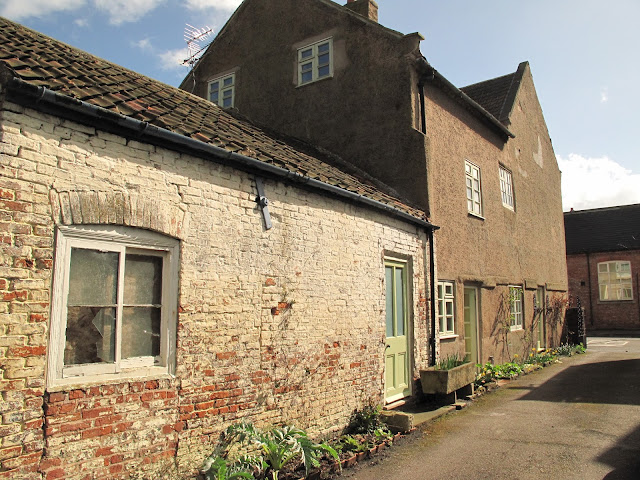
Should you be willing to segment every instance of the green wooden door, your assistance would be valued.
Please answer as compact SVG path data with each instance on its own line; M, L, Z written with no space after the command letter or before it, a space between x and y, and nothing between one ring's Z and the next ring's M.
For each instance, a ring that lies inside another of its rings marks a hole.
M406 264L387 260L385 264L386 306L386 336L385 359L385 400L389 403L407 396L411 394L411 388L409 364L408 330L407 293L407 271Z
M478 316L477 295L478 291L476 287L464 287L464 323L465 345L465 359L473 363L479 363L478 338Z

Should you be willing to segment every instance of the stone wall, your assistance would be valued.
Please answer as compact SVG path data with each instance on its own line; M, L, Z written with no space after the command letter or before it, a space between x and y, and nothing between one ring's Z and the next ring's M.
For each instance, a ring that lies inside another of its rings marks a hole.
M271 180L264 181L274 228L265 231L261 214L255 203L256 189L253 176L218 164L121 137L5 102L0 111L0 251L0 389L2 393L0 437L0 479L118 477L159 478L177 470L184 473L198 467L222 429L240 418L262 424L291 423L323 436L342 429L352 411L369 402L381 403L384 390L384 255L406 258L412 274L410 288L413 379L428 362L428 247L426 234L418 228L373 211ZM180 240L180 255L176 373L155 378L117 379L61 386L45 382L55 238L57 225L97 225L123 225L161 233Z

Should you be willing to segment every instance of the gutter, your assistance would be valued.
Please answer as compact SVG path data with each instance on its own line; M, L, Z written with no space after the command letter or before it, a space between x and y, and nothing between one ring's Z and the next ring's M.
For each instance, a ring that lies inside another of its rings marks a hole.
M432 66L427 61L424 57L419 57L416 62L420 76L420 81L423 82L436 80L443 84L454 96L458 100L465 103L483 117L483 119L499 130L504 135L510 138L515 138L515 135L493 116L488 112L479 104L472 99L449 81Z
M43 86L35 86L15 76L7 82L10 100L29 105L35 108L59 115L75 121L79 121L78 115L71 116L72 113L79 114L83 121L120 134L125 134L138 140L146 139L153 144L197 155L209 159L213 157L222 163L248 172L264 174L307 186L314 190L319 190L380 211L423 228L429 232L439 228L429 222L387 204L295 172L240 154L156 126L53 91Z

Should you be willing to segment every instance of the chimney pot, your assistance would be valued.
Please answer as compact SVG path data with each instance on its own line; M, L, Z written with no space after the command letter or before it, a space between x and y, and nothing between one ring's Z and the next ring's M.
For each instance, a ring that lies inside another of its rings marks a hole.
M375 22L378 22L378 4L373 0L347 0L346 8L347 8Z

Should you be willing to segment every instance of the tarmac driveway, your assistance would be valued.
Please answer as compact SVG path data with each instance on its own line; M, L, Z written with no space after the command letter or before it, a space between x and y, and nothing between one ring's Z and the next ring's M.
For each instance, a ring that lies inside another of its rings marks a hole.
M342 475L353 480L397 479L401 480L450 479L640 479L640 338L590 338L588 353L569 358L561 357L562 362L517 379L496 391L480 398L469 407L427 425L389 449L387 454Z

